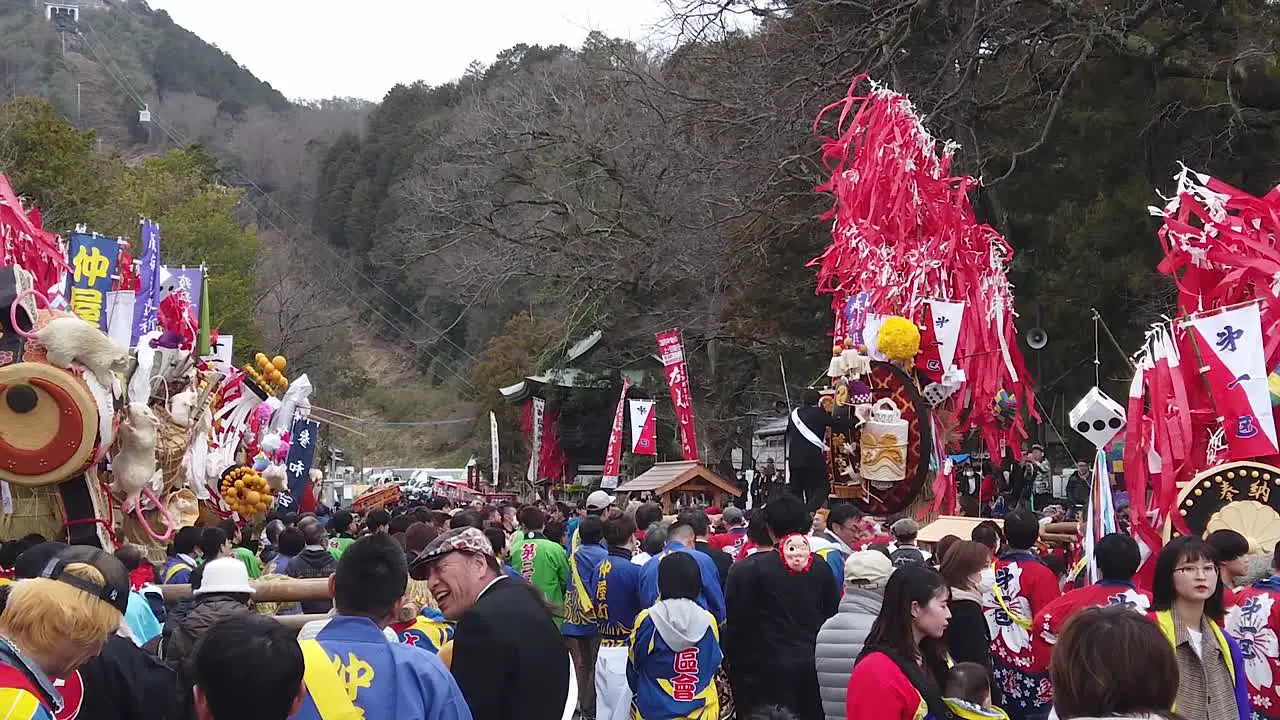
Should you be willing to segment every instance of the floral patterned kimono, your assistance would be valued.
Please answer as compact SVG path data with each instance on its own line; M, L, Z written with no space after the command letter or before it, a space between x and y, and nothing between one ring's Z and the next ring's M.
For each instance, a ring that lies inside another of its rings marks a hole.
M1035 616L1061 594L1056 575L1035 556L1026 550L1011 550L1002 554L995 564L995 582L991 590L983 594L984 610L991 638L992 671L994 679L993 694L999 694L1001 705L1014 720L1048 713L1052 702L1052 693L1048 673L1036 667L1031 631Z
M1233 604L1228 608L1225 625L1227 631L1237 639L1245 664L1245 674L1248 682L1249 698L1254 720L1280 720L1280 696L1277 692L1277 686L1280 682L1280 642L1277 637L1280 630L1280 577L1273 576L1256 582L1235 595Z

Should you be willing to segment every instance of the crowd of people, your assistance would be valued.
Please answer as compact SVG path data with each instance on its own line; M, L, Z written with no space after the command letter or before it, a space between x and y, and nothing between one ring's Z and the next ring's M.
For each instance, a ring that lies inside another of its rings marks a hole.
M950 536L921 548L915 520L868 517L848 503L812 512L803 500L778 492L759 510L689 506L668 517L657 503L624 502L597 490L578 508L557 503L455 508L443 502L371 511L272 516L259 534L233 523L180 529L164 562L152 564L138 546L124 545L113 553L27 537L1 547L0 717L18 720L129 718L232 720L420 718L433 720L755 718L787 719L1100 718L1262 719L1276 717L1277 620L1271 609L1280 597L1280 552L1272 560L1273 574L1242 587L1250 541L1230 530L1172 540L1147 564L1133 538L1117 532L1095 543L1098 583L1075 582L1040 546L1041 518L1024 508L974 527L969 538ZM284 576L325 586L300 602L254 602L255 580ZM162 585L190 586L190 598L166 594Z

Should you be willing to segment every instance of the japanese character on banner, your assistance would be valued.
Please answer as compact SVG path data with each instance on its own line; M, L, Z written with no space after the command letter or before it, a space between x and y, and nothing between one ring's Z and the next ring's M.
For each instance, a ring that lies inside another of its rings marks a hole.
M305 497L304 493L309 491L310 473L316 450L315 440L319 426L318 422L307 419L299 419L294 422L289 435L297 440L290 443L285 465L288 483L288 494L293 498ZM306 442L302 441L305 436Z
M672 329L657 334L656 338L659 354L664 366L679 429L683 458L687 461L699 461L699 456L689 382L681 335L679 329Z
M68 292L71 311L79 318L96 326L105 332L108 328L108 318L106 310L107 293L112 290L118 257L119 247L115 239L84 233L72 233L69 245L69 256L71 260L71 271L68 275L69 285Z
M1276 454L1278 445L1268 386L1260 308L1256 301L1245 305L1214 314L1191 317L1182 324L1199 348L1205 366L1200 369L1206 379L1227 438L1231 460L1240 460Z

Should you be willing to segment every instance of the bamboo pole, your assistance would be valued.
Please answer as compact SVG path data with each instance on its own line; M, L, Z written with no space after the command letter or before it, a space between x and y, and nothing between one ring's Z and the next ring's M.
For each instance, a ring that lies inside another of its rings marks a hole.
M252 599L259 602L285 602L326 600L330 598L329 589L329 582L327 578L300 579L290 578L273 578L261 580L256 580L249 583L256 589ZM167 584L160 586L165 602L173 602L190 598L193 594L191 586L184 584Z

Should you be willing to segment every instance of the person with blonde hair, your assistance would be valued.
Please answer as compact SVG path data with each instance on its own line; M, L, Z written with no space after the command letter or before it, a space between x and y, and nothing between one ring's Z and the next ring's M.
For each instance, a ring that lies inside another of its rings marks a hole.
M96 548L73 546L62 549L45 564L37 576L13 583L0 618L0 707L10 708L6 717L15 720L49 720L63 709L62 697L49 678L65 678L73 674L80 666L101 653L109 638L120 629L130 593L129 575L121 562L110 554Z

